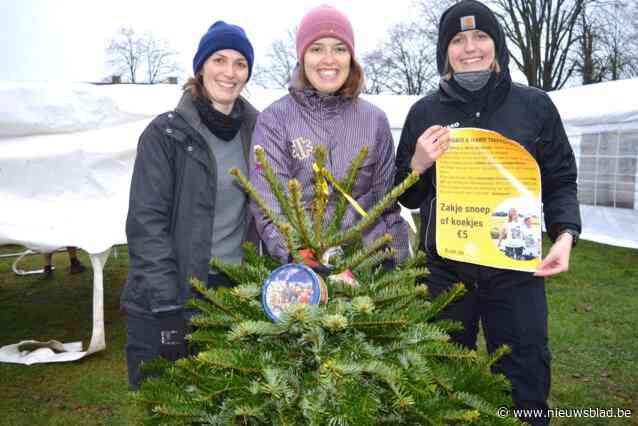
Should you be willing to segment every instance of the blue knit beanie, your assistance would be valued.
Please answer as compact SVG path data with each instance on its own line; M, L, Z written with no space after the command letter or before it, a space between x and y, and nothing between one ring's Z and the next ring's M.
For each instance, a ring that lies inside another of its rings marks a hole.
M248 79L250 79L254 60L254 55L253 48L243 29L236 25L228 24L223 21L216 21L201 38L197 51L193 59L193 71L195 75L201 68L208 57L217 51L225 49L232 49L241 53L245 58L248 63Z

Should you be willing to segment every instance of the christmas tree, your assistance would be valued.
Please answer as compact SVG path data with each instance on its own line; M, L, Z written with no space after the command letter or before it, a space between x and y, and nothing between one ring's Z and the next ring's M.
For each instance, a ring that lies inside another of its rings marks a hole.
M148 424L265 425L375 425L519 424L516 419L497 417L497 406L510 405L509 384L504 376L491 374L490 368L508 349L503 347L489 356L462 348L449 340L449 333L460 328L459 324L433 320L445 306L464 292L462 283L431 301L425 285L415 284L417 278L427 275L422 252L391 270L382 265L395 254L387 246L391 239L388 234L363 248L361 234L408 188L420 178L415 172L389 193L351 228L342 230L341 223L350 202L348 197L367 152L363 150L353 162L345 178L338 183L325 168L325 151L322 146L315 151L315 174L314 197L309 208L303 205L299 181L290 180L287 192L265 159L263 150L258 147L255 152L260 167L278 200L281 216L271 210L247 179L236 170L230 170L284 237L294 260L301 263L300 250L309 248L319 260L332 247L347 247L331 259L332 269L327 279L327 302L318 304L297 303L289 305L274 321L266 315L262 305L262 288L273 270L282 265L269 257L260 255L254 246L246 244L244 264L231 266L213 258L211 266L226 273L237 284L232 288L210 289L195 279L190 283L204 296L189 303L201 313L192 319L195 330L188 339L198 350L197 355L173 363L160 359L144 367L158 375L143 382L135 398L149 408ZM327 220L324 213L331 196L336 204L335 214Z

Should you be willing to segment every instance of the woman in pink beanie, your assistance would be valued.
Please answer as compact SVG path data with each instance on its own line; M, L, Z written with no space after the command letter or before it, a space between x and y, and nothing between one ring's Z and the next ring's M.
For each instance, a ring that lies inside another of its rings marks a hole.
M263 147L267 159L284 184L295 177L303 187L303 200L310 200L313 195L313 152L320 144L327 148L326 167L336 179L341 180L345 177L351 162L365 145L369 153L360 170L359 177L350 194L367 211L392 188L394 173L394 146L387 117L381 109L358 97L364 84L363 70L355 58L355 41L352 26L345 15L331 6L323 5L309 11L300 22L296 40L298 63L289 86L289 94L274 102L259 115L251 144ZM397 207L386 212L373 227L364 232L363 239L366 245L388 232L394 238L390 246L395 249L395 261L400 261L408 255L407 229ZM290 258L290 253L276 227L252 203L251 208L256 217L258 230L271 255L285 262ZM279 213L279 206L254 158L251 156L251 182L273 210ZM342 223L342 228L349 228L362 218L353 208L349 206ZM333 217L336 202L342 195L333 190L325 214L326 219ZM318 267L312 253L304 247L297 247L310 267Z

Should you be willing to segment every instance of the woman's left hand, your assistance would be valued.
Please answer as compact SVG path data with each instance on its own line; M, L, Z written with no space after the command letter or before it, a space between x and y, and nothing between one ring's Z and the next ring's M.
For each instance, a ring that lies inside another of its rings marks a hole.
M562 233L557 239L550 249L547 255L538 266L534 276L545 277L555 275L569 270L569 262L573 239L572 235L568 233Z

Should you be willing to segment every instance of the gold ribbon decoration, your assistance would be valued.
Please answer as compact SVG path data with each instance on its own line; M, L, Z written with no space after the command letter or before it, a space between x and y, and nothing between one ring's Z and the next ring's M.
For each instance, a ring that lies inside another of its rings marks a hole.
M327 181L329 181L341 194L362 217L367 217L368 215L363 208L359 205L357 201L344 190L326 168L321 168L315 163L313 163L313 170L321 175L324 179L322 183L322 188L324 193L328 194L328 186Z

